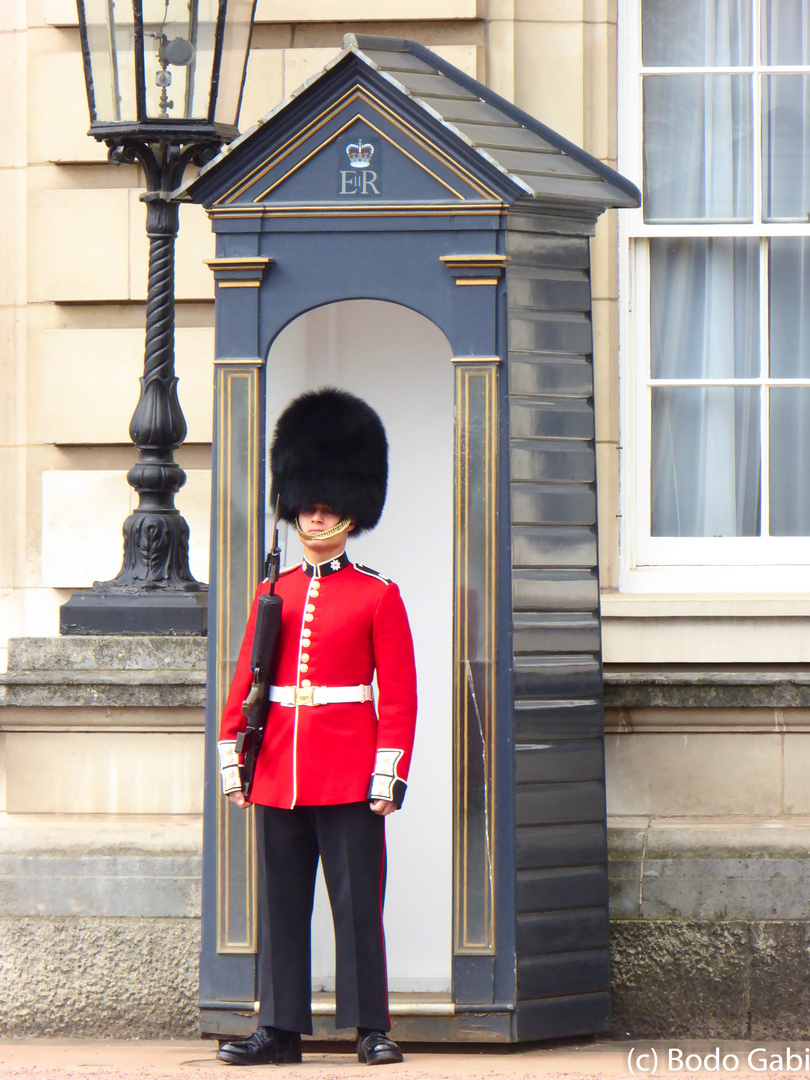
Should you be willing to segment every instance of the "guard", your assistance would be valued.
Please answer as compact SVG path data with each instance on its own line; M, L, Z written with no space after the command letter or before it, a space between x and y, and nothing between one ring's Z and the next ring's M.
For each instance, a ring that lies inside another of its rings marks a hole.
M356 1027L358 1059L365 1064L402 1062L402 1053L386 1033L390 1030L382 910L386 867L384 817L402 805L411 757L417 706L413 645L406 612L397 586L373 570L350 562L345 552L346 538L374 527L381 516L387 488L387 441L381 419L367 403L344 391L328 388L301 395L287 406L277 423L271 450L272 499L284 519L295 525L304 547L304 562L281 572L275 588L283 603L267 722L250 793L256 816L259 894L259 1028L249 1039L223 1043L216 1057L232 1064L292 1063L301 1061L301 1034L312 1034L310 935L316 869L321 859L332 909L336 941L336 1028ZM266 580L257 590L222 719L219 746L224 791L237 806L249 805L241 789L236 738L245 725L241 707L252 681L250 662L259 596L271 587ZM379 699L375 710L372 681L375 671Z

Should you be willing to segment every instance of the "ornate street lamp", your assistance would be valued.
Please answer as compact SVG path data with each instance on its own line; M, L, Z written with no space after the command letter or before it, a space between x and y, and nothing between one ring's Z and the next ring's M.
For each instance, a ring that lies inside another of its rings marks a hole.
M174 364L174 249L178 226L178 207L171 197L189 164L203 165L236 135L256 0L77 0L92 137L106 143L111 164L140 163L146 175L146 230L150 241L144 370L139 399L128 430L141 455L126 477L139 496L139 507L125 520L123 566L115 578L73 595L61 610L60 633L205 633L207 586L193 579L188 562L188 525L174 505L174 496L187 478L174 459L174 452L188 432L178 400Z

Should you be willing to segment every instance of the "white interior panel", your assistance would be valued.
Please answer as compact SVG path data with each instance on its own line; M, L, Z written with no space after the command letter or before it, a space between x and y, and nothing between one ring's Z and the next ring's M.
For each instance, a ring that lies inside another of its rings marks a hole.
M415 643L419 686L418 728L407 797L402 810L387 819L389 862L385 915L390 989L394 991L441 991L450 990L452 937L452 627L453 377L450 346L441 331L423 316L396 304L361 300L329 305L304 314L283 330L270 350L267 372L267 429L269 442L278 413L298 392L332 384L363 397L380 413L389 439L389 487L385 511L379 527L347 545L350 558L372 567L399 584L409 615ZM334 984L334 946L331 918L323 886L320 880L313 923L313 987L331 989ZM281 529L285 565L301 558L301 546L293 530Z

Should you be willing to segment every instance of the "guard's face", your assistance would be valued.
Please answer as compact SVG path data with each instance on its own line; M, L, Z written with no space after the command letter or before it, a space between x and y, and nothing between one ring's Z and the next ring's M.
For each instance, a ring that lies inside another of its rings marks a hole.
M342 518L329 507L323 504L317 504L302 511L298 517L299 526L303 532L314 534L325 532L339 523Z

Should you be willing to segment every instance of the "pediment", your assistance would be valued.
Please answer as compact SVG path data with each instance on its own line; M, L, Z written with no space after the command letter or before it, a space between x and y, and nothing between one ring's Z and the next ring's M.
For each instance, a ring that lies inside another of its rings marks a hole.
M281 212L292 204L314 214L317 207L384 205L391 208L404 203L461 205L466 212L478 202L494 207L529 201L545 208L571 208L596 217L608 206L637 206L641 198L635 186L614 171L415 41L349 35L344 40L344 49L335 59L224 151L175 193L177 198L201 202L213 216ZM358 148L353 160L347 152L352 145Z
M369 87L357 83L316 112L302 127L268 150L261 160L220 194L210 207L214 211L247 204L289 203L312 205L327 203L369 203L442 202L497 199L496 190L394 109Z

